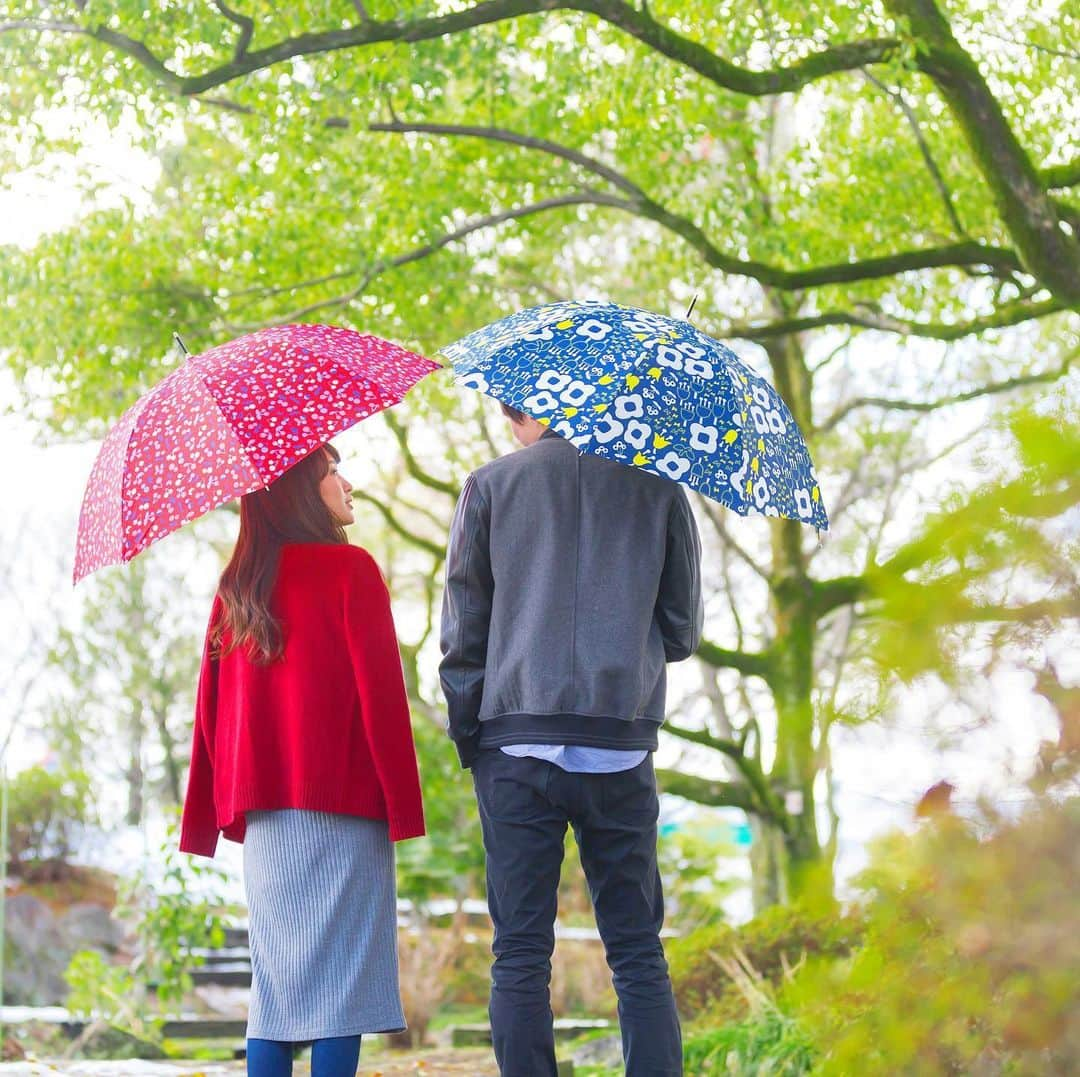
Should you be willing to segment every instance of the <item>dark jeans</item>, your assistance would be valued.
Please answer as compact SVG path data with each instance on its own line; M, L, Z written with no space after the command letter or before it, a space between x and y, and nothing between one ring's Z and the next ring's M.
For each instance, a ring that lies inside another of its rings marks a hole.
M487 861L488 900L494 927L492 989L489 1009L495 1054L503 1077L556 1077L556 1066L549 989L558 886L567 824L573 827L617 995L627 1077L677 1077L682 1074L681 1033L659 933L665 912L656 853L658 801L651 755L635 769L609 774L574 774L539 759L511 757L496 749L482 751L473 767Z

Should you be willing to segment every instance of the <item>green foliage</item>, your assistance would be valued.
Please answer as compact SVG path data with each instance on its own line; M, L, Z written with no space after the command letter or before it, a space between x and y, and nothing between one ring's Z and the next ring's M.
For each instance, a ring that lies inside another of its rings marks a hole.
M0 312L0 327L17 371L42 370L69 391L51 396L55 421L73 432L116 412L173 362L168 331L181 327L196 349L272 319L344 320L433 349L499 312L555 295L605 293L650 307L678 306L686 289L713 292L729 261L794 270L880 256L956 240L1008 246L1009 233L962 122L917 64L919 40L901 40L866 69L869 77L823 75L789 97L751 95L690 69L691 52L738 72L793 65L819 50L893 37L904 20L892 8L835 0L762 9L750 0L695 0L642 14L682 42L670 55L591 12L543 11L424 40L319 50L223 72L222 84L178 96L173 81L230 65L240 31L219 10L193 0L166 5L100 4L67 15L73 33L34 29L35 5L15 0L0 5L0 20L12 22L0 45L9 92L0 108L20 147L0 139L0 167L66 168L63 153L100 137L89 125L58 130L48 111L74 105L127 135L161 171L148 190L105 200L74 228L44 239L32 252L3 252L11 300ZM1037 166L1057 160L1078 99L1075 64L1047 41L1068 40L1076 16L1037 5L995 19L978 3L949 5L956 32L988 75L1017 138ZM816 288L806 312L837 310L947 323L1011 302L1020 286L1006 279L998 295L947 267ZM311 2L253 10L252 50L334 30L357 22L350 5ZM642 196L572 160L493 138L371 130L368 125L401 117L402 122L471 125L556 143L616 170ZM754 288L697 308L706 329L764 314L770 306ZM476 232L468 242L440 243L456 226L567 195L585 197L583 205L555 206ZM373 18L418 20L444 9L432 0L402 10L372 3ZM93 37L105 25L118 43L127 34L140 44L128 49ZM104 185L100 169L84 177L90 194ZM430 256L393 263L434 243ZM1002 48L1002 37L1031 44Z
M99 954L83 951L74 956L65 975L72 990L67 1006L74 1012L89 1015L145 1040L159 1041L163 1017L177 1008L192 986L190 970L202 962L198 949L223 945L220 903L200 896L198 892L223 881L226 874L214 866L202 864L178 852L175 827L158 850L158 870L151 875L142 870L122 885L114 916L130 925L135 939L135 954L128 967L108 966Z
M854 913L812 911L799 906L773 906L739 929L720 923L701 928L671 942L667 947L672 979L680 1012L690 1019L707 1011L710 1020L721 1023L737 1021L746 1015L748 1004L745 995L724 968L728 962L745 960L767 982L778 985L788 972L810 957L846 955L858 944L862 934L861 919Z
M816 962L796 978L787 999L804 1025L813 1029L822 1075L875 1074L917 1074L921 1077L962 1073L1001 1073L1019 1075L1066 1075L1080 1069L1080 914L1075 897L1080 841L1080 803L1074 799L1059 806L1047 801L1014 822L990 819L993 831L948 816L911 838L895 836L881 843L862 883L870 893L865 944L845 960Z
M461 769L456 752L443 730L426 721L414 722L414 733L422 776L427 836L400 844L396 853L399 896L414 902L421 914L430 901L449 898L457 901L481 892L484 860L475 799L468 774Z
M73 769L50 770L39 765L22 771L10 779L8 790L9 832L9 858L16 871L31 869L45 861L52 860L64 861L76 853L83 830L94 822L96 815L91 795L91 781L85 772Z
M798 1023L771 1006L748 1018L707 1031L688 1034L684 1041L684 1068L686 1073L701 1077L726 1077L732 1073L743 1077L796 1077L811 1073L815 1054L810 1037Z
M176 363L169 332L179 328L194 351L271 322L334 320L433 351L468 330L520 306L575 294L679 312L699 289L696 321L705 331L755 342L809 437L837 523L835 543L820 556L782 524L739 521L738 551L717 537L708 556L710 591L731 596L730 613L710 602L709 638L741 655L770 649L770 681L755 697L726 677L699 728L729 729L755 752L732 783L684 778L684 793L706 803L747 803L745 774L761 770L759 786L812 793L827 756L829 722L863 719L886 708L878 680L951 668L965 641L949 624L990 621L981 571L1001 585L1009 539L935 578L936 560L877 574L879 554L905 538L897 507L937 450L908 411L1060 377L1076 351L1076 236L1080 233L1073 131L1080 97L1076 63L1060 43L1076 38L1077 14L1066 4L991 5L973 0L916 5L940 13L957 42L936 53L912 2L704 0L590 4L596 11L544 9L457 30L369 43L354 4L250 5L251 39L216 4L93 2L35 28L41 9L25 0L0 2L0 59L5 71L0 169L72 170L68 152L93 144L99 133L64 122L70 106L132 140L146 165L146 188L117 190L96 166L85 168L86 211L76 225L47 235L31 250L0 250L8 300L0 308L4 358L53 427L73 437L94 434ZM452 496L394 464L392 441L367 502L409 599L433 605ZM432 380L401 409L424 474L452 485L487 448L477 406ZM770 896L828 882L829 859L811 810L794 817L756 805L772 844ZM453 868L465 851L427 846L430 865L406 864L407 885L421 896L453 890ZM442 0L369 0L370 18L405 24L447 12ZM415 664L413 700L435 693L431 646ZM943 547L967 500L959 495L927 535ZM1009 125L991 134L956 105L958 95ZM372 129L398 119L403 125L468 125L473 133ZM806 601L829 593L830 574L852 584L834 605ZM496 1L455 7L454 20L501 10ZM775 744L751 735L763 704ZM1048 235L1065 256L1031 257ZM966 249L965 257L923 260L921 252ZM789 275L831 266L815 285ZM946 351L916 347L921 337L953 343Z
M100 952L83 950L74 954L64 975L70 989L66 1007L74 1014L97 1019L142 1039L152 1042L159 1039L163 1019L160 1014L143 1006L135 977L129 969L108 963Z
M98 781L123 781L127 787L127 823L136 824L142 819L144 799L179 806L183 787L182 768L189 740L205 610L192 599L191 577L207 553L184 536L164 548L151 549L131 563L104 570L83 586L79 617L60 627L49 656L50 706L44 724L50 745L67 764L81 766ZM108 753L97 750L103 742L114 746Z
M703 809L701 815L686 825L667 834L661 834L658 844L659 867L664 881L665 898L671 903L681 932L686 932L714 922L723 916L723 900L734 888L733 880L722 876L719 869L722 861L734 856L736 850L729 837L725 821Z
M868 583L879 619L873 631L873 652L880 667L909 680L930 671L946 678L963 667L958 660L971 634L964 628L974 622L1002 622L994 646L1019 639L1029 644L1045 636L1059 621L1080 609L1080 583L1074 570L1080 556L1080 543L1067 522L1080 498L1080 424L1075 401L1063 393L1044 400L1038 407L1016 409L1004 424L1008 439L1000 446L1003 466L1015 476L1003 482L999 477L957 498L926 522L920 533L870 576Z

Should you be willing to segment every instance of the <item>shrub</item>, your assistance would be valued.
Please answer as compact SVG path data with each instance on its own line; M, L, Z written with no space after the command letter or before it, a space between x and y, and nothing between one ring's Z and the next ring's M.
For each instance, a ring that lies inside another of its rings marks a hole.
M798 1077L812 1072L814 1052L810 1039L799 1024L773 1007L768 1007L742 1021L725 1025L709 1031L687 1037L684 1043L684 1071L697 1077L726 1077L735 1073L743 1077Z
M809 957L846 955L858 944L862 933L862 923L858 913L824 912L813 911L797 906L778 906L766 910L752 921L736 929L723 923L697 929L667 946L673 984L680 1013L690 1018L708 1011L711 1018L719 1022L738 1021L747 1015L747 1004L743 995L724 970L723 964L741 952L753 968L767 981L775 985L782 981L786 969L792 969Z
M136 944L134 956L128 967L107 964L99 953L82 951L74 955L65 975L71 990L67 1007L74 1013L95 1017L83 1036L88 1040L104 1026L109 1026L147 1041L158 1042L165 1012L179 1005L192 986L190 970L201 962L197 949L222 945L224 934L217 905L197 896L198 882L220 882L225 876L221 870L178 853L175 828L171 828L160 849L163 872L156 882L141 873L123 884L114 916L132 926Z
M82 771L67 769L53 772L39 766L23 770L11 779L8 792L9 802L9 857L12 870L21 875L34 875L45 863L61 864L75 854L83 829L94 820L91 802L89 777Z
M805 969L792 985L788 999L814 1031L822 1053L820 1074L917 1074L923 1077L951 1074L1065 1075L1080 1072L1080 910L1076 898L1076 881L1080 874L1080 801L1059 807L1047 805L1014 823L998 824L991 837L980 837L977 827L946 816L913 838L896 836L881 844L863 882L870 891L866 944L849 958Z

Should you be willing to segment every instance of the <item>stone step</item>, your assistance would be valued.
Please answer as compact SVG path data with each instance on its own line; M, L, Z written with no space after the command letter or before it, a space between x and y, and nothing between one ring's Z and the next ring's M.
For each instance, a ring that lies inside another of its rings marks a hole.
M613 1028L611 1021L604 1019L591 1020L587 1019L558 1018L553 1022L555 1041L564 1041L572 1039L584 1033ZM491 1045L492 1041L490 1025L486 1023L456 1025L451 1028L451 1044L456 1047Z
M252 972L249 964L246 968L218 967L204 965L191 970L189 974L195 986L250 987L252 983Z

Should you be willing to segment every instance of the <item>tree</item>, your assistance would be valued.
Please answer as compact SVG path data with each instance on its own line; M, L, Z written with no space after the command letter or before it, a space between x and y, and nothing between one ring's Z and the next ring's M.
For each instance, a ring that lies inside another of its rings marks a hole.
M107 570L90 584L78 625L62 627L52 651L51 666L60 676L45 720L52 742L61 758L101 778L121 778L126 788L125 820L134 826L143 823L148 792L159 803L178 807L182 803L184 762L190 737L194 692L200 656L198 626L203 613L184 600L190 571L173 547L171 565L164 556L145 555L124 566Z
M916 0L764 6L739 0L634 6L624 0L484 0L448 13L435 3L295 4L284 10L180 3L161 10L89 1L43 15L28 4L8 4L0 19L0 47L14 92L0 107L43 163L54 146L43 127L42 104L76 104L126 129L161 161L161 179L142 204L95 211L25 254L7 253L12 299L0 314L17 372L43 369L67 391L54 399L53 422L72 433L95 429L160 372L167 329L179 325L197 348L256 325L310 318L344 320L430 348L512 308L558 296L606 294L630 304L677 309L698 289L703 329L762 347L775 383L813 443L842 550L822 552L790 522L736 528L709 514L718 549L714 579L732 578L739 599L731 611L715 609L701 653L708 707L692 707L670 729L696 750L727 760L727 780L668 773L667 788L706 803L742 806L757 821L764 901L829 887L829 850L811 808L828 761L828 729L868 616L908 619L910 607L881 600L886 579L907 579L906 603L923 594L910 576L933 561L902 550L882 525L929 454L917 449L925 421L1066 375L1075 355L1080 284L1080 167L1066 136L1078 117L1077 69L1067 48L1076 15ZM433 589L450 502L478 441L440 388L390 428L405 462L366 497L414 567L423 559ZM972 604L964 616L1014 618L1008 607ZM435 450L422 424L467 438ZM426 677L414 666L417 699Z

